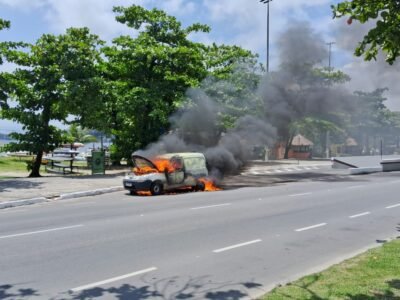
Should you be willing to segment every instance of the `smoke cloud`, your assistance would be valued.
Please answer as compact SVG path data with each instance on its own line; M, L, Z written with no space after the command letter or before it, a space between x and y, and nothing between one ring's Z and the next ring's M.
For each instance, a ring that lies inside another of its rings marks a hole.
M217 96L213 97L208 96L203 89L191 89L186 93L189 101L185 107L177 111L171 118L172 129L170 133L161 137L159 141L148 146L145 150L136 152L137 154L150 157L160 154L173 152L196 151L204 153L206 157L210 170L211 176L220 179L223 175L237 173L242 166L252 157L254 145L267 145L272 146L276 136L276 130L270 124L263 120L252 115L245 115L237 119L234 127L226 131L223 131L221 125L222 120L221 115L226 110ZM225 85L224 89L235 89L229 83L218 81L218 86ZM212 79L208 78L207 82L211 84Z
M159 139L161 140L136 153L149 157L170 152L198 151L204 153L211 170L212 175L220 178L224 175L238 172L243 165L252 157L254 146L266 146L271 147L278 141L286 141L290 135L290 126L293 122L306 117L333 118L334 112L351 110L351 95L343 88L328 81L314 71L328 55L327 48L322 37L315 33L307 23L293 23L282 33L278 43L280 54L280 66L279 70L266 75L260 84L254 84L254 80L245 76L248 66L239 66L236 71L247 89L247 93L240 92L237 86L230 83L209 78L202 84L203 88L191 89L187 92L188 101L185 106L177 111L170 119L171 131ZM237 113L235 122L231 128L223 131L223 117L225 113L229 115Z

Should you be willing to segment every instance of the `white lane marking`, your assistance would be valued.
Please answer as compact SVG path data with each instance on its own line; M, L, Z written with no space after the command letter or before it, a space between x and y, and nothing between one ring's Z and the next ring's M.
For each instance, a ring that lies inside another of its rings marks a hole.
M225 206L231 205L231 203L224 203L222 204L214 205L199 207L195 207L189 209L194 210L202 209L211 208Z
M357 214L350 216L348 217L350 218L355 218L371 214L370 212L365 212Z
M400 205L400 204L394 204L396 205L387 206L386 209L391 209L392 208L399 207Z
M55 231L64 230L76 228L84 226L85 225L80 224L79 225L75 225L71 226L63 227L48 229L44 230L36 231L29 232L16 234L3 236L0 236L0 239L2 239L16 237L30 235L43 233Z
M144 269L142 270L127 274L119 276L104 280L89 284L70 289L70 291L75 292L77 292L95 287L96 287L120 280L139 275L153 271L157 270L157 268L156 267L152 267L150 268Z
M89 204L95 204L97 203L93 201L91 202L81 202L75 203L77 202L71 203L67 203L63 206L75 206Z
M274 172L279 173L283 173L283 171L278 169L277 169L275 170L274 171Z
M400 180L393 180L395 181L391 181L388 183L400 183Z
M238 244L222 248L214 250L212 251L215 253L219 253L225 251L231 250L232 249L249 245L263 241L260 239L256 239L251 241Z
M293 194L289 195L289 197L293 197L302 196L313 194L310 192L306 193Z
M353 186L347 187L348 189L359 188L364 187L364 185L357 185Z
M310 226L297 229L294 231L299 232L304 231L320 227L327 225L327 223L322 223L318 224Z

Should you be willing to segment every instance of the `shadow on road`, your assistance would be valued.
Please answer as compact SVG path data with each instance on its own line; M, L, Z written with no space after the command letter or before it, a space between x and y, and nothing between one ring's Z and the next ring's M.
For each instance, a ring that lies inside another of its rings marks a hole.
M7 299L11 300L18 299L29 299L33 297L39 297L40 295L36 290L29 288L14 288L18 285L4 284L0 286L0 299Z
M98 287L90 289L77 293L69 293L59 298L53 298L53 300L64 299L78 300L95 299L103 297L122 300L151 299L161 299L165 300L182 299L196 299L229 300L239 300L249 297L247 290L261 287L262 285L254 282L234 283L229 282L223 283L213 283L209 276L204 276L193 278L184 279L177 276L157 280L142 278L144 285L140 287L128 284L124 284L118 287L104 288Z

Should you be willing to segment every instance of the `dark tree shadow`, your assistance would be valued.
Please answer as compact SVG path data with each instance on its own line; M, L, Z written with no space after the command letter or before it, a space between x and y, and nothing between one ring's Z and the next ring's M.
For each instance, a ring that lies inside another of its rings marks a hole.
M15 285L7 284L2 284L4 285L0 285L0 299L8 299L12 300L17 299L28 299L34 296L40 296L36 290L29 288L23 288L15 289Z
M37 182L29 180L11 179L8 179L4 180L0 180L0 192L7 191L11 192L14 189L28 189L37 188L43 185L43 183L41 182Z
M149 279L143 276L142 281L145 285L139 286L124 284L118 287L105 288L99 287L88 289L78 293L69 292L52 299L56 300L66 299L79 300L96 299L102 297L109 297L113 299L126 300L153 299L171 300L176 299L194 299L237 300L249 297L247 290L261 287L263 285L251 281L242 283L224 282L212 282L209 276L202 276L194 278L187 278L182 281L181 277L175 276L157 280Z

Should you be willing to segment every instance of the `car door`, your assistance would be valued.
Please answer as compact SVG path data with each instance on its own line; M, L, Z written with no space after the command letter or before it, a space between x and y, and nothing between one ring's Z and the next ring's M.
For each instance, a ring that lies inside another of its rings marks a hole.
M183 183L185 178L184 167L183 160L180 156L175 156L170 159L170 164L172 168L172 171L167 173L167 177L169 184L174 185L178 185Z

